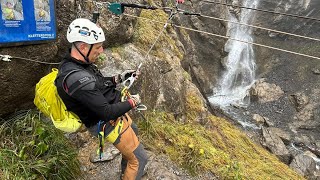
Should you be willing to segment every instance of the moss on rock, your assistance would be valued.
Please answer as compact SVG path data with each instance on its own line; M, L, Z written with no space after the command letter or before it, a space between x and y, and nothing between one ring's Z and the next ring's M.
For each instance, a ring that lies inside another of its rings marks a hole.
M164 24L168 19L168 15L164 11L160 10L150 11L146 10L142 10L140 16L144 19L138 19L136 29L134 36L134 41L138 47L142 48L146 51L150 50L149 49L156 40L159 34L163 29ZM164 59L167 52L164 52L164 50L168 50L177 57L181 60L183 58L183 54L176 44L176 42L168 32L174 32L170 26L167 26L167 28L159 38L153 49L152 54L159 58Z
M154 111L146 114L147 121L139 121L139 125L142 133L141 135L143 143L149 148L156 152L167 154L171 159L179 164L183 167L189 170L190 173L195 175L196 173L210 171L222 179L304 179L287 166L279 161L275 156L266 151L266 150L250 141L247 136L238 130L225 120L211 115L207 120L210 128L206 128L197 123L189 123L187 124L176 122L172 114L161 111Z

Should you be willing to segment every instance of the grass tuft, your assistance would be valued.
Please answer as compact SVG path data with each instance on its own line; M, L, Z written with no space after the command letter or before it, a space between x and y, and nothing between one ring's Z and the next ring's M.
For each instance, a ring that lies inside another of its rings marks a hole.
M54 128L53 126L41 121L40 114L36 112L26 111L28 112L21 112L13 117L1 122L0 131L0 179L72 179L81 176L80 165L77 159L77 153L75 149L64 136L62 132Z

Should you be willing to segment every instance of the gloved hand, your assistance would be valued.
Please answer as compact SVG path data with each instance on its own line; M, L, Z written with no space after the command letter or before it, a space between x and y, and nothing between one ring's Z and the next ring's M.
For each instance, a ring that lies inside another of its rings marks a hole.
M141 103L140 95L138 94L134 95L131 95L129 99L128 100L132 107L133 108L137 106Z

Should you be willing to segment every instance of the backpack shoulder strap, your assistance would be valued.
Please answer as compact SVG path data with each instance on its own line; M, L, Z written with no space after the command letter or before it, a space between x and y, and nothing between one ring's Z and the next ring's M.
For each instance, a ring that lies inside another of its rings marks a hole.
M84 70L72 70L74 71L70 71L64 78L62 82L63 82L63 87L66 93L70 95L71 95L78 90L85 87L90 85L90 87L94 88L95 81L96 81L95 77L86 71Z
M55 80L56 84L57 82L61 83L63 90L70 96L79 89L82 88L86 88L91 87L92 89L95 87L95 83L96 79L95 79L94 75L90 74L85 68L72 62L64 62L59 68L60 70L58 74L59 79L62 79L59 81Z

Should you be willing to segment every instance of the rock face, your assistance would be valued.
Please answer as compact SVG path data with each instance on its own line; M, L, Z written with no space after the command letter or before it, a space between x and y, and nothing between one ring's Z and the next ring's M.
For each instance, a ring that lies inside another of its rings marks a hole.
M317 115L319 111L319 100L320 96L319 92L320 82L320 77L316 74L320 64L319 60L268 49L256 47L255 52L257 57L256 61L258 69L258 76L265 78L268 83L275 84L281 88L283 93L279 99L275 101L269 102L253 101L248 110L262 115L270 119L274 124L274 126L283 130L291 135L290 142L298 142L308 145L315 144L319 144L319 119ZM310 37L318 38L319 28L318 22L309 19L295 18L283 15L282 16L268 13L256 12L257 20L253 24L263 27ZM255 38L255 42L279 48L319 57L319 42L304 39L278 33L270 32L255 28L254 32ZM316 13L320 7L320 2L315 0L305 1L276 1L268 0L260 2L259 9L265 9L272 10L283 13L320 18L320 14ZM304 165L305 170L297 170L297 172L303 172L302 174L309 178L314 178L313 174L314 168L308 165ZM311 159L300 163L299 165L313 163ZM295 156L296 151L289 148L291 154ZM293 162L300 161L297 156ZM268 95L275 95L273 92Z
M0 79L1 83L0 90L2 93L0 100L2 105L0 108L0 115L5 115L5 114L13 112L18 109L33 107L34 88L39 79L47 72L50 70L50 66L41 64L19 59L12 59L12 62L1 62L0 73ZM40 61L48 62L52 62L57 52L57 47L53 42L48 44L44 44L29 46L25 46L5 48L0 48L0 54L6 54L17 57L21 57L31 59L36 59Z
M291 138L286 141L286 145L292 142L302 142L305 144L315 144L317 149L319 149L319 133L320 122L319 118L320 78L319 74L320 64L318 59L314 59L261 47L254 46L256 58L257 73L257 78L265 78L264 82L258 81L251 90L251 105L245 110L248 117L241 117L252 119L254 113L261 115L266 122L264 126L276 127L288 133ZM187 54L182 63L186 69L197 69L199 73L194 73L193 78L194 82L199 82L199 89L203 89L202 93L210 95L211 89L215 87L223 69L223 62L226 55L224 51L224 40L199 33L190 32L190 41L182 41L184 46L191 54ZM255 11L256 20L250 24L262 27L314 38L319 38L320 27L319 22L310 19L298 18L282 15L263 12ZM264 30L254 27L253 32L254 42L265 45L296 52L309 55L320 57L320 42ZM278 1L268 0L260 1L258 8L288 14L295 14L319 19L320 1L314 0L301 1L297 0L288 1L282 0ZM193 7L194 11L199 12L204 15L208 15L216 17L225 18L227 10L236 15L240 13L242 9L235 6L243 4L244 0L231 0L226 3L234 5L233 7L222 6L200 2L198 5L185 3L183 6L184 10ZM182 16L179 20L183 25L192 27L199 30L213 33L225 35L226 31L226 22L210 20L206 18L188 17ZM263 120L254 116L257 121ZM207 77L210 82L206 82L207 80L202 77ZM296 154L291 149L289 153ZM235 110L238 112L245 113L240 110ZM258 124L263 122L252 122Z
M314 173L316 170L316 164L313 158L304 154L300 154L296 156L291 163L290 166L292 168L297 172L304 176L305 177L309 178L314 177Z
M279 136L272 131L274 130L267 128L262 128L263 136L265 141L263 142L265 143L264 145L274 154L282 161L287 164L290 162L290 154L285 145Z
M224 50L223 50L226 40L222 38L218 38L207 34L190 31L187 32L190 38L188 41L183 38L183 31L179 30L176 31L180 32L180 38L186 50L185 56L182 62L183 67L193 76L194 82L198 84L201 88L203 93L208 94L212 93L212 88L217 81L218 76L217 75L221 73L222 68L221 61L224 58L225 54ZM220 34L224 35L226 32L226 25L224 22L208 18L203 18L195 16L184 16L180 15L182 16L177 16L176 22L184 26L192 28L198 30L216 34ZM225 8L221 8L212 4L201 1L196 1L190 2L188 1L180 6L181 8L189 11L204 14L202 15L209 16L225 18L226 15Z

